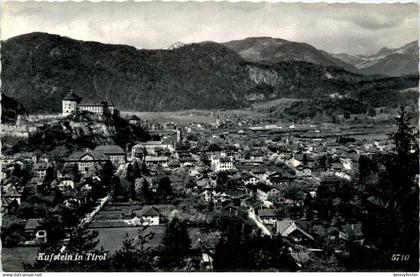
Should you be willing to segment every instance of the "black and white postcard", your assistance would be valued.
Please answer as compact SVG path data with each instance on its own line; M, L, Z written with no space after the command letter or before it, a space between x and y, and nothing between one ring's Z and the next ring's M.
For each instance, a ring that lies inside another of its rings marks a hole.
M1 264L3 272L251 272L391 272L417 275L419 270L419 9L418 2L370 3L333 3L218 1L3 1L1 23Z

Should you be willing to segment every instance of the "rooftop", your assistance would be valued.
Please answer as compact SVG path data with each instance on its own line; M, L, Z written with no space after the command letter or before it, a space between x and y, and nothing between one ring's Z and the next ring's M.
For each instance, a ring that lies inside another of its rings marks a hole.
M87 155L91 156L93 159L94 160L109 160L102 152L94 150L88 150L86 151L79 151L75 152L69 156L66 160L77 161L78 161L83 157ZM89 161L88 159L87 161Z
M124 150L119 146L117 145L99 145L93 150L96 151L102 152L105 154L125 154Z
M34 230L39 227L40 223L42 219L40 218L29 218L26 223L25 228L25 230Z
M274 209L261 209L257 210L257 212L258 216L263 217L276 217L277 215L277 211Z
M77 102L81 101L81 97L80 97L71 90L62 100L73 101L77 101Z

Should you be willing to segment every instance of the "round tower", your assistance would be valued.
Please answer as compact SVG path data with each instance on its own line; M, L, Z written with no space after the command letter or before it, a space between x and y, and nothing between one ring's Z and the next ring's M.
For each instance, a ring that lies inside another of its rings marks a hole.
M62 100L62 112L63 116L66 116L76 112L79 101L80 103L81 98L72 91L74 90L71 90Z

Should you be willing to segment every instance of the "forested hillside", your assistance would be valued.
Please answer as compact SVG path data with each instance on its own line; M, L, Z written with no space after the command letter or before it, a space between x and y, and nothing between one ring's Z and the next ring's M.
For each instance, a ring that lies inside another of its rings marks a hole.
M262 101L286 96L297 98L314 98L325 97L332 93L337 93L361 98L357 93L369 95L370 91L375 91L375 98L383 90L398 90L417 86L418 77L380 79L374 76L365 76L352 73L338 67L332 67L301 61L287 61L269 65L246 62L234 51L220 44L211 42L192 44L170 50L141 50L125 45L112 45L93 42L86 42L44 33L31 33L4 41L1 49L3 69L1 73L3 94L14 98L30 112L61 112L61 99L71 88L87 101L112 100L119 110L156 111L166 111L188 109L240 108L249 105L249 101Z

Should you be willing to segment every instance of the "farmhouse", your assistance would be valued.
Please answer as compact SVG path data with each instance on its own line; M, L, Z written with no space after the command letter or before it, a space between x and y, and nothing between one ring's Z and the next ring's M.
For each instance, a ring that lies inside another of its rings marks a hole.
M287 219L283 219L285 220L277 221L276 226L276 233L282 236L283 237L287 237L291 239L295 242L311 241L314 240L313 236L308 233L299 226L298 226L294 220Z

